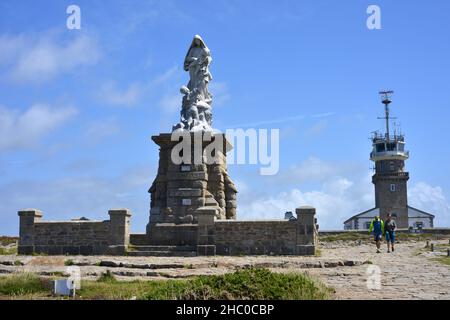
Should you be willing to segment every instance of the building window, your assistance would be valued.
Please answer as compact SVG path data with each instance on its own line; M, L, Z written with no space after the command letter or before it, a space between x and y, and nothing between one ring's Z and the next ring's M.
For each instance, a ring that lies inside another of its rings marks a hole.
M395 184L391 184L390 186L390 190L391 192L395 192L396 190L396 185Z
M417 229L422 229L423 227L423 222L416 222L415 225Z
M391 161L390 164L390 171L395 171L395 166L394 162Z
M370 229L370 226L371 222L366 222L365 225L365 229Z

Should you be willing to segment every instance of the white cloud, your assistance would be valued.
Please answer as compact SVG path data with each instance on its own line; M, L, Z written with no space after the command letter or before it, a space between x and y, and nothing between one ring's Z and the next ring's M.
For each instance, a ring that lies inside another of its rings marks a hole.
M49 32L38 35L18 35L16 36L4 35L0 37L0 55L3 61L1 63L6 70L8 77L18 82L45 82L61 74L70 72L82 66L95 64L100 59L100 52L97 42L93 39L85 35L81 35L69 40L63 41L57 37L52 33Z
M260 183L256 182L250 186L243 182L244 188L238 190L238 219L278 219L283 218L285 212L294 210L301 205L311 205L317 208L317 218L322 230L329 229L342 229L344 221L354 215L375 206L374 186L371 182L371 173L364 169L350 162L346 163L338 163L330 162L314 157L310 157L298 165L294 165L274 176L265 178ZM428 185L422 181L410 186L408 197L410 205L436 215L435 226L450 226L450 202L446 197L441 187ZM266 184L279 191L274 192L267 191ZM308 191L298 185L309 185L313 184ZM257 177L249 177L246 181L256 181ZM241 185L238 178L237 187Z
M353 176L353 178L344 178L338 175L340 169L334 169L319 159L311 158L298 166L296 171L289 170L293 179L298 178L298 184L307 181L321 182L320 186L309 191L302 190L301 188L288 186L290 182L281 177L278 182L272 181L271 185L285 185L283 192L270 193L265 190L261 192L244 184L243 190L238 189L238 219L282 219L285 211L292 211L302 205L310 205L316 208L318 221L322 230L342 229L344 221L352 216L365 210L373 208L375 202L374 188L368 175ZM410 187L408 197L410 205L435 215L435 226L450 227L450 202L445 196L441 187L431 186L423 182L419 182Z
M140 103L143 98L148 98L149 94L161 92L161 88L173 77L177 74L178 68L177 66L173 66L162 73L156 75L150 80L146 82L134 82L124 86L119 84L115 81L111 80L104 82L100 87L99 91L95 93L96 96L99 101L106 104L116 106L130 107ZM181 107L181 95L176 87L171 86L171 90L170 94L165 94L160 100L159 106L171 112ZM175 109L175 99L177 99L177 106Z
M343 228L343 222L351 216L374 206L373 191L368 183L355 183L344 178L335 177L324 183L319 190L304 191L297 188L293 188L287 191L272 195L268 194L261 195L256 198L249 195L239 193L238 204L238 219L283 219L285 211L293 211L300 206L309 205L316 207L318 222L322 230L327 229L335 229L339 230Z
M279 174L273 178L276 179L276 183L287 183L320 182L324 182L337 177L350 175L355 173L355 168L354 164L348 163L334 163L325 161L313 156L311 156L299 164L290 166L289 169L279 173Z
M143 90L142 86L138 83L134 83L130 84L127 88L123 89L118 89L116 82L112 81L108 81L101 86L98 94L97 95L100 100L105 103L110 105L121 106L131 106L136 104L142 96Z
M17 211L28 207L37 208L43 211L45 220L66 220L74 217L85 216L92 219L104 220L109 218L107 213L110 208L129 208L132 212L132 227L134 232L145 232L145 226L148 221L149 201L150 197L147 191L155 174L155 169L150 166L146 165L132 168L115 177L109 178L87 175L51 180L30 180L18 181L0 185L0 218L2 222L0 226L0 234L18 235L18 220Z
M445 196L441 187L437 186L433 187L423 182L420 182L410 187L408 200L410 205L419 209L433 214L436 216L435 221L435 226L448 227L450 226L450 202Z
M50 106L42 104L37 104L30 107L29 109L22 113L16 110L10 110L0 106L0 150L4 150L30 147L53 130L60 126L77 113L76 109L72 107L52 108Z

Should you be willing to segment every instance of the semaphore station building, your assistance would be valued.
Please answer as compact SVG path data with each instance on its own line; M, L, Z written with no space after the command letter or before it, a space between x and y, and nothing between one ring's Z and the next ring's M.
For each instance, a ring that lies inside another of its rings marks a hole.
M395 131L392 136L390 132L390 111L389 106L392 101L390 97L393 91L384 91L380 93L382 96L382 102L385 108L386 133L384 134L377 132L373 133L372 141L373 149L370 155L370 159L375 163L375 172L371 179L375 187L375 207L353 216L344 222L344 230L367 230L375 216L379 216L384 220L389 212L395 218L399 228L415 228L419 229L424 228L433 228L434 215L412 207L408 205L407 183L409 179L409 173L405 168L405 162L409 157L409 152L405 148L405 139L404 135Z

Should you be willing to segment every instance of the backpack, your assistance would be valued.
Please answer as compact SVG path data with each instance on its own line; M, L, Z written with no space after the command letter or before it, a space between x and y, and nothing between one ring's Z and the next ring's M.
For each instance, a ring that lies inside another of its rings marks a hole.
M381 224L381 220L377 220L373 221L373 232L376 234L381 234L382 232Z

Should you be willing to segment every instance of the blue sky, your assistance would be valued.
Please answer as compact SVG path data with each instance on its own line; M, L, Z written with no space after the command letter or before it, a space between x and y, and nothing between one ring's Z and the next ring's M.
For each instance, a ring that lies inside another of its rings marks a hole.
M214 127L222 130L239 125L260 123L256 128L280 128L280 172L275 176L260 176L258 165L230 165L229 172L239 188L238 219L281 218L284 212L306 204L317 206L319 223L322 229L341 229L343 220L356 213L374 206L374 198L369 157L371 132L382 128L382 109L377 92L384 87L395 90L393 111L405 134L411 155L406 165L410 173L409 204L436 214L436 225L450 226L450 182L447 171L450 160L448 122L450 114L450 23L447 17L450 7L449 1L328 1L109 1L46 1L3 0L0 4L0 209L0 234L18 234L18 209L32 207L42 209L46 219L61 220L79 216L107 220L107 209L125 206L133 211L132 231L143 232L148 219L149 201L148 189L157 173L158 150L149 137L169 130L177 122L181 100L178 87L187 83L188 76L182 69L183 60L194 34L201 34L211 51L213 62L210 68L213 78L210 89L214 96ZM382 30L368 30L366 8L371 4L380 5ZM81 7L81 30L68 30L66 9L71 3Z

